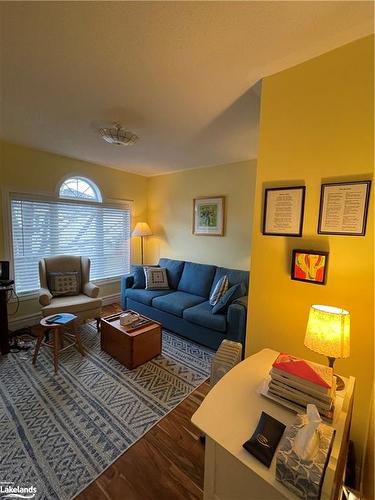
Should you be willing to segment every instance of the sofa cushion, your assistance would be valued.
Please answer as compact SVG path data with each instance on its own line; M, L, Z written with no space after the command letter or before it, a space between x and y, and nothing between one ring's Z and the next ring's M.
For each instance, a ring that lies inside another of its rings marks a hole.
M224 313L232 302L245 294L246 292L245 286L241 283L238 283L230 288L219 301L212 309L212 314L214 315L220 313Z
M236 284L241 283L245 286L246 290L245 290L243 295L247 295L249 276L249 272L247 271L237 270L220 267L217 267L213 281L210 294L212 293L216 285L221 278L226 275L229 281L229 288Z
M185 263L184 261L174 260L173 259L161 258L159 262L159 266L167 269L167 273L168 281L170 288L177 289L184 267Z
M155 290L170 289L167 276L167 272L166 268L154 267L145 267L146 286L146 290Z
M190 293L202 297L208 298L216 268L215 266L201 264L189 262L185 262L185 264L183 272L177 288L180 291Z
M171 290L150 290L130 288L125 290L125 296L135 301L142 303L146 305L151 305L154 298L171 293Z
M133 267L132 272L133 270L134 283L132 288L135 289L145 289L146 283L144 268L144 267L140 265L137 265Z
M170 294L154 298L152 301L152 306L163 311L182 317L183 311L188 308L198 304L207 300L203 297L180 291L175 291Z
M58 313L68 312L73 314L86 311L98 309L100 310L102 303L102 298L91 298L82 293L78 295L72 296L56 297L52 299L50 304L44 307L43 308L43 315L45 316Z
M183 310L183 318L188 321L210 329L222 332L226 331L226 314L212 314L212 307L208 301L207 301L200 304L190 308Z

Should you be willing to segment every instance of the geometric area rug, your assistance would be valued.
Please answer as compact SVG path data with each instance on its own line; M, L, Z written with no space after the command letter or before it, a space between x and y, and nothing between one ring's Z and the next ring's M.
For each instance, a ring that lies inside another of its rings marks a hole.
M41 349L35 367L31 364L32 349L25 353L13 353L0 357L0 498L5 498L8 492L13 492L8 498L23 498L71 500L93 481L123 453L208 378L213 351L163 330L162 355L131 371L100 350L100 336L91 324L81 326L81 334L85 352L84 358L73 348L61 353L58 374L54 375L50 349Z

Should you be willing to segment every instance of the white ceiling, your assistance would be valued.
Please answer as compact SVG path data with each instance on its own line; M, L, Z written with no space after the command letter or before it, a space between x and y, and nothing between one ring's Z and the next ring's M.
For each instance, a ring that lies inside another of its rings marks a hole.
M256 157L259 90L251 88L259 79L373 32L373 3L357 1L214 2L2 2L0 6L1 22L1 97L0 136L9 141L133 172L149 175L182 169L233 162ZM134 147L110 146L99 137L98 128L117 120L141 138Z

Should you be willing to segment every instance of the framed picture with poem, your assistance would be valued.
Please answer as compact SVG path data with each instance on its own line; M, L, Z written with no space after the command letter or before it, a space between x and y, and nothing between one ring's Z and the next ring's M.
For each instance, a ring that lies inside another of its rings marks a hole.
M324 285L326 282L327 267L328 259L328 252L324 252L309 250L293 250L292 256L291 275L291 279L301 281Z
M263 219L263 227L262 232L264 235L287 236L302 236L304 208L305 194L306 186L298 186L294 187L274 188L265 189Z
M356 181L354 182L346 182L322 184L321 191L318 227L318 234L362 236L366 235L366 227L371 181Z
M216 197L203 197L194 199L193 214L193 235L216 236L224 236L224 220L225 200L225 196L218 196Z

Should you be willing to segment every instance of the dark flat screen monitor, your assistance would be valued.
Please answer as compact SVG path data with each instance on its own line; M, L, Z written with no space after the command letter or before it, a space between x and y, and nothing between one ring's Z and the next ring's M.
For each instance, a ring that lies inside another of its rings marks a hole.
M9 280L9 261L0 261L0 281L5 281Z

